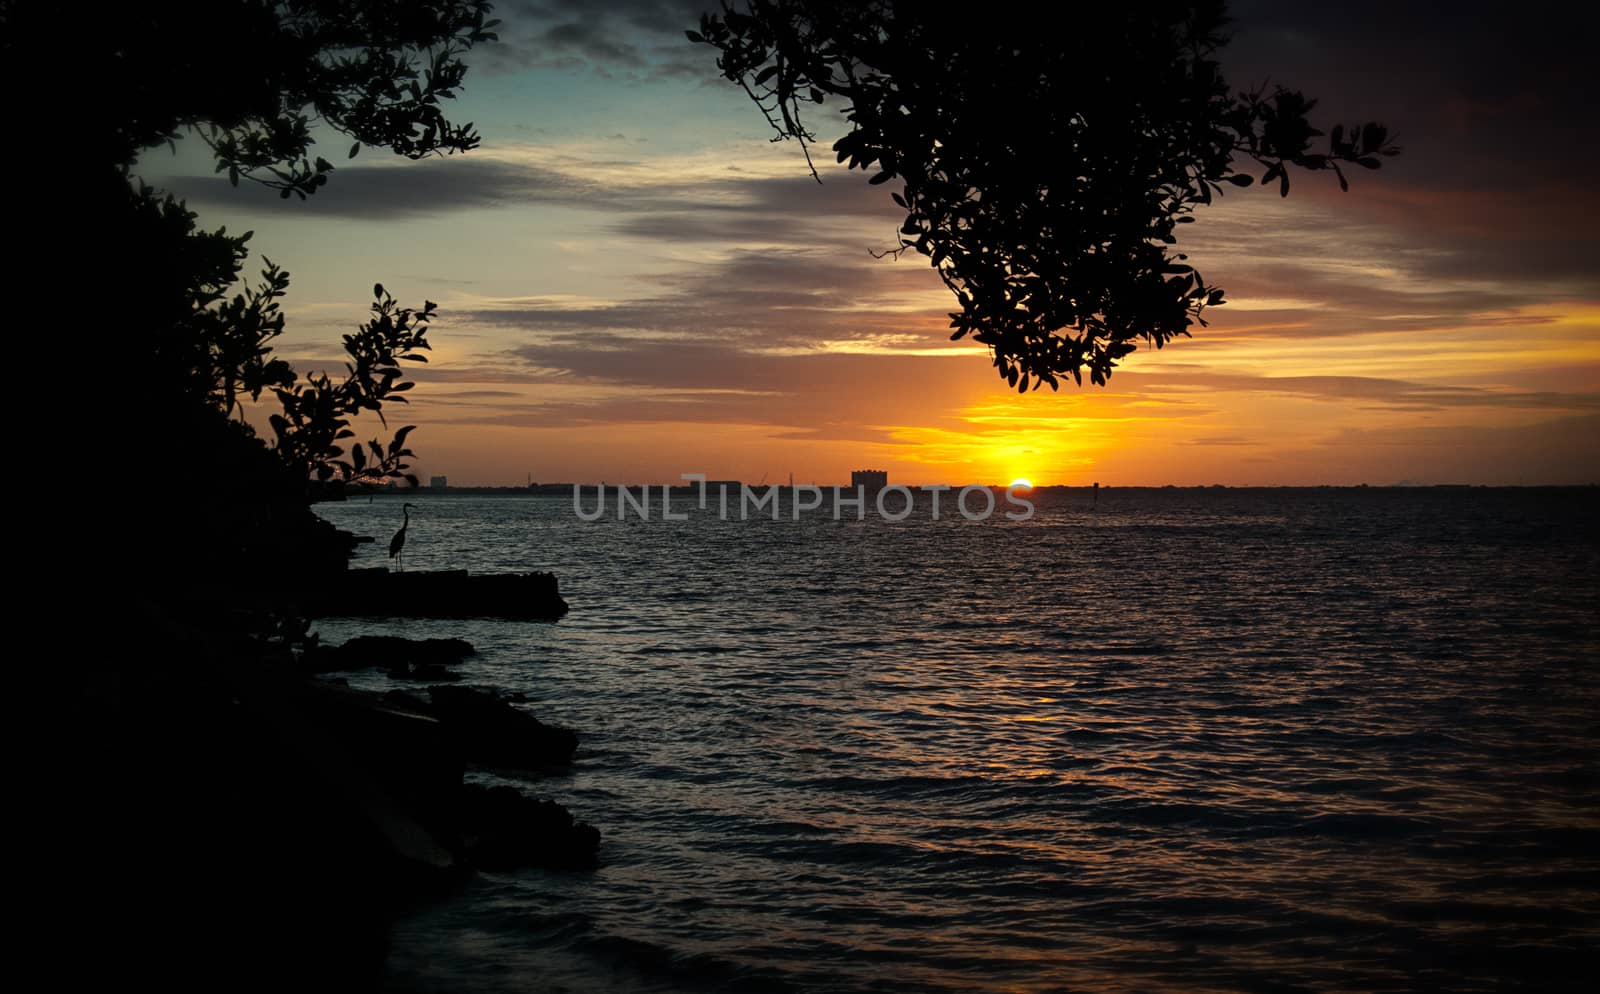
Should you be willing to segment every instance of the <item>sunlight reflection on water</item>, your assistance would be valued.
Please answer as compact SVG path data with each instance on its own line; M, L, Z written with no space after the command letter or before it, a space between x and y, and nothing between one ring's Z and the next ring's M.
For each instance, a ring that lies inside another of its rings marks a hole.
M328 639L369 631L468 637L481 651L462 669L469 682L528 693L540 717L579 729L584 742L572 773L534 785L603 830L602 866L592 873L490 875L399 926L391 967L395 987L455 990L1321 990L1494 989L1575 969L1600 938L1600 809L1594 731L1600 696L1600 547L1589 491L1116 491L1036 494L1041 512L1033 522L764 520L577 521L568 499L420 496L408 535L407 569L555 570L573 612L557 625L402 620L321 622ZM319 507L331 521L379 538L362 562L380 563L398 499Z

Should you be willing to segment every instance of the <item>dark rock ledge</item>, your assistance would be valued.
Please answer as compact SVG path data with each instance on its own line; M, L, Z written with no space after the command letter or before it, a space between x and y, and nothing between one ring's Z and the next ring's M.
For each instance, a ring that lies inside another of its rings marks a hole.
M434 687L427 700L395 692L381 696L313 682L298 689L296 705L306 724L301 733L325 747L310 752L341 756L340 763L319 762L320 771L341 787L335 793L353 800L384 842L400 873L428 886L427 877L473 869L503 870L523 866L565 869L594 865L600 834L554 802L530 797L513 787L487 788L463 781L468 764L501 770L538 771L569 765L579 741L573 731L544 724L493 693L460 687Z
M105 960L127 975L160 975L172 990L375 990L381 986L392 920L420 903L452 892L478 870L581 869L595 865L600 835L554 801L531 796L538 787L480 786L463 779L470 764L532 772L570 764L578 739L493 694L451 686L438 700L361 692L309 677L289 658L188 628L142 629L137 645L162 645L168 653L131 662L126 654L96 653L81 670L65 765L80 772L60 810L59 846L73 854L71 895L108 895L106 920L119 923L105 943ZM105 796L91 785L101 780L115 786Z
M556 577L547 571L522 574L472 574L465 570L393 572L381 567L343 571L327 585L311 590L301 598L300 609L309 617L496 618L510 620L557 620L566 614L569 606L560 595Z
M338 646L319 646L304 653L300 659L308 672L319 674L376 668L384 670L392 679L445 682L461 680L461 675L447 668L476 653L474 647L464 640L456 638L411 639L385 635L357 636Z

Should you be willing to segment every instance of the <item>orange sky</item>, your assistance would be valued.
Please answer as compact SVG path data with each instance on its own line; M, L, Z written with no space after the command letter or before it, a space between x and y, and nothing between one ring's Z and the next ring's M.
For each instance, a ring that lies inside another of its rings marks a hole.
M1492 100L1384 89L1367 79L1362 112L1390 120L1408 150L1378 173L1361 171L1343 195L1329 176L1300 176L1288 200L1258 189L1233 192L1187 229L1181 248L1230 299L1192 339L1132 355L1106 387L1014 394L979 349L949 342L946 314L954 302L921 257L878 261L868 251L893 246L899 215L886 190L835 168L814 184L794 148L769 144L745 99L663 35L639 37L640 66L597 52L521 58L512 44L469 77L462 116L478 120L485 145L462 159L416 163L359 160L338 169L329 187L304 205L226 187L190 149L144 163L144 171L188 199L205 224L256 230L251 246L294 274L281 352L303 373L337 362L338 336L362 320L375 280L406 303L439 302L434 355L399 423L412 423L421 474L447 474L454 485L541 482L663 482L697 470L715 478L834 483L858 467L887 467L894 482L1004 482L1023 475L1040 484L1592 483L1600 480L1600 297L1583 194L1556 176L1538 187L1492 182L1503 163L1467 152ZM1300 62L1313 83L1336 87L1315 66L1348 54L1327 38ZM1245 54L1288 44L1264 29L1243 39ZM1538 100L1506 103L1526 118Z

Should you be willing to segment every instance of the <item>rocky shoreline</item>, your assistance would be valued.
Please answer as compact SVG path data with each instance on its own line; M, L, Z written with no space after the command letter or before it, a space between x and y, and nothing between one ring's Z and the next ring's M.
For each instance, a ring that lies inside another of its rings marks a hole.
M113 788L105 797L79 788L62 810L70 827L60 841L79 856L84 881L105 894L120 953L93 967L115 977L148 973L179 989L376 989L381 983L392 921L409 907L452 891L479 870L501 872L529 867L576 872L595 865L600 833L538 791L539 779L569 769L579 741L574 731L542 723L515 699L460 684L450 667L472 651L460 640L354 639L342 646L296 652L235 632L208 612L184 623L171 614L147 615L122 632L130 646L162 646L160 657L101 654L77 673L76 764ZM374 664L400 680L431 682L383 693L350 689L336 672ZM474 770L495 773L493 787L470 781Z
M389 617L457 619L482 617L529 621L555 621L566 614L569 606L560 595L556 576L547 572L488 574L474 574L464 570L394 572L382 567L345 570L327 584L310 587L301 593L299 609L307 617Z
M465 780L468 770L490 770L527 782L570 765L579 741L573 730L548 725L496 693L459 686L429 686L423 696L401 691L377 694L310 680L295 692L291 705L315 731L323 748L330 745L344 754L337 770L324 770L338 781L345 796L362 800L357 812L369 820L390 847L386 856L404 866L401 875L522 867L577 868L593 865L599 842L599 831L574 819L562 806L507 786L485 787Z

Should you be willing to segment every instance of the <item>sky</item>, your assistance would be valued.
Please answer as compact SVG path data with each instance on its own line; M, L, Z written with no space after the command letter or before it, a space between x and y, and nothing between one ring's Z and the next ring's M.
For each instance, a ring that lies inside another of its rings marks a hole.
M715 70L713 49L687 42L701 3L545 1L496 4L502 42L473 50L455 119L475 121L483 144L466 155L414 163L372 148L346 161L347 141L328 142L336 169L327 187L304 203L216 177L195 141L145 155L138 172L187 200L204 226L254 231L250 272L268 257L293 274L279 353L303 373L339 368L339 337L363 321L377 281L407 305L438 302L431 357L399 422L413 423L418 473L447 475L452 485L676 482L684 472L755 482L845 483L852 468L887 468L892 482L1147 485L1547 484L1600 482L1600 266L1595 255L1600 152L1586 68L1595 16L1521 3L1516 23L1488 4L1234 2L1234 37L1220 59L1236 87L1270 80L1320 98L1319 123L1383 120L1405 151L1378 171L1353 170L1348 194L1327 174L1297 174L1291 194L1234 189L1183 229L1179 249L1229 297L1191 337L1128 357L1107 385L1016 394L997 376L984 347L948 339L953 298L923 257L874 258L895 243L901 215L887 190L831 164L825 126L816 184L794 143L773 143L755 106Z

